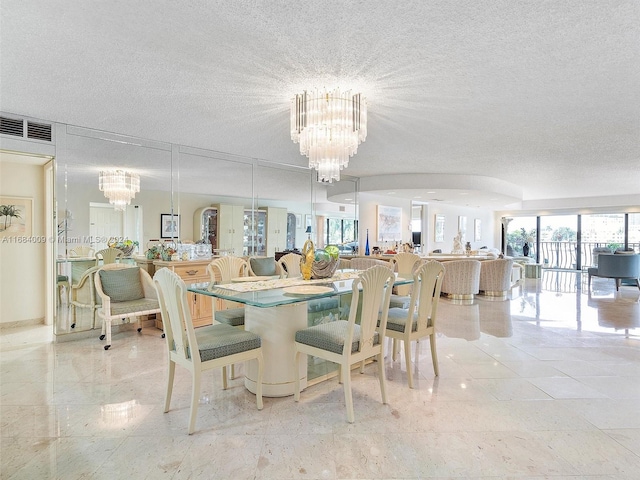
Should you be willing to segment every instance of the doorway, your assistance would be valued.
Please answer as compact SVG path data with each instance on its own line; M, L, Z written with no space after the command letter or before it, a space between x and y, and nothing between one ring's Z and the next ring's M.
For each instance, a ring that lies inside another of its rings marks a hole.
M90 202L90 243L95 252L108 247L107 243L111 237L119 240L123 238L124 222L122 211L116 211L112 205L96 203Z

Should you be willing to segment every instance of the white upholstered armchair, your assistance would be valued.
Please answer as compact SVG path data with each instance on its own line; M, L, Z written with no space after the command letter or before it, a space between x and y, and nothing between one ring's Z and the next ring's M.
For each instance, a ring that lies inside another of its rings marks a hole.
M472 300L475 294L479 294L479 289L481 262L477 260L466 259L443 262L445 270L445 274L442 285L442 292L454 299L463 300Z
M493 260L486 260L481 262L479 286L479 291L483 294L489 296L506 296L512 285L512 272L514 263L513 259L497 259Z

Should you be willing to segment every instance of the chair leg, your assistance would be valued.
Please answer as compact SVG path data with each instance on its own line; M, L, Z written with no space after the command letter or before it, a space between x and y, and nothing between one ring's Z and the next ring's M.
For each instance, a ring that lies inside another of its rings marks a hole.
M362 360L360 364L360 374L364 374L365 364L365 360Z
M190 410L190 417L188 430L188 434L192 434L195 429L195 425L198 407L200 389L201 377L201 373L199 370L193 372L192 396Z
M230 379L233 380L236 378L235 375L235 364L231 364L230 375Z
M264 368L264 364L262 355L259 355L256 360L258 365L258 372L256 390L256 394L257 408L261 411L263 408L262 387ZM299 378L298 379L298 388L299 386ZM296 377L299 377L297 374Z
M165 413L169 411L175 374L175 364L173 361L169 360L167 387L165 399L164 412Z
M341 370L345 373L343 378L344 382L343 388L344 388L345 401L347 412L347 419L349 423L354 423L355 419L353 403L351 384L351 380L350 369L348 365L341 365Z
M106 319L104 323L105 323L106 337L106 344L104 347L105 350L108 350L111 345L111 326L112 322L111 319Z
M399 347L398 340L395 338L393 338L392 351L392 361L396 362L397 355L399 351Z
M386 380L384 362L384 354L382 351L378 356L378 362L379 376L381 392L383 404L388 404L386 389Z
M298 373L298 365L300 353L299 351L295 351L294 356L294 372L296 372L294 386L294 401L298 402L300 398L300 381ZM260 372L259 370L259 374L260 376ZM260 364L259 367L260 369Z
M411 343L408 339L403 340L406 366L408 383L409 388L413 388L413 376L411 362Z
M433 332L430 336L430 344L432 360L434 372L435 376L439 376L439 367L436 346L436 339L435 332Z
M227 367L226 365L222 367L222 376L223 390L225 390L228 388L227 373Z

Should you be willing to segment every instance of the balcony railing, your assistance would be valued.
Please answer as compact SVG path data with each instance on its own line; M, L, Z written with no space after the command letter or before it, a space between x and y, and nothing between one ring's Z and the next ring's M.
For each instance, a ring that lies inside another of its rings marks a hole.
M540 242L540 250L538 258L536 256L535 243L532 247L529 256L533 258L537 258L544 268L564 269L573 270L578 269L577 258L578 245L576 241L550 241L548 242ZM607 247L609 243L599 242L581 242L581 267L583 268L595 265L594 259L593 249L597 247ZM634 249L636 252L640 251L640 242L629 243L629 247Z

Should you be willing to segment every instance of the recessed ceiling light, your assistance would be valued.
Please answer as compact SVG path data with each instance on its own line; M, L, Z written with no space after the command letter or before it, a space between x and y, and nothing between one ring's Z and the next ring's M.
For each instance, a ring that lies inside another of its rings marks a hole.
M394 195L397 193L395 192L388 192L389 195Z
M433 191L429 191L426 193L430 194L434 194L437 192Z
M354 199L350 198L345 198L345 201L351 201Z
M419 195L413 197L417 199L418 199L423 197Z
M463 195L467 195L470 193L466 192L461 192L458 194Z

